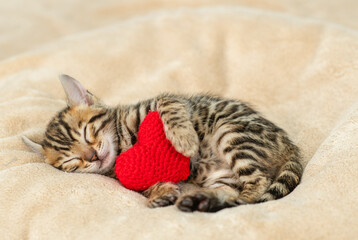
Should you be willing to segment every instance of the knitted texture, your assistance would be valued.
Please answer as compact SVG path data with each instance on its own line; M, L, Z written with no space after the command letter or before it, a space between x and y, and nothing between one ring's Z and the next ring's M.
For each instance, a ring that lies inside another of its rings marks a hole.
M141 191L146 189L158 182L173 182L175 183L187 179L190 173L190 158L186 157L175 150L170 141L166 138L162 122L158 112L154 111L148 113L139 128L138 137L138 142L134 144L134 146L125 152L120 154L116 161L115 171L118 179L126 188L137 191Z

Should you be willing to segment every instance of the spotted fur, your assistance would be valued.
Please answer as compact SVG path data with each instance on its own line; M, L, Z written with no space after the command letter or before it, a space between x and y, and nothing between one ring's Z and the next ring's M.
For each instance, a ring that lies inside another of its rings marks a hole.
M68 98L68 106L57 114L48 124L43 141L39 145L24 137L24 141L32 148L44 154L48 163L61 170L69 172L88 172L114 176L113 170L116 156L132 147L136 143L139 126L149 111L159 111L164 127L165 134L177 151L191 158L191 173L187 181L178 184L168 183L158 183L143 193L149 200L149 207L159 207L174 204L182 211L199 211L214 212L224 208L236 206L242 204L262 202L281 198L290 193L299 184L303 169L299 150L289 139L286 132L262 116L246 104L237 100L208 95L196 95L192 96L165 94L131 105L106 106L90 93L84 89L80 83L68 76L62 76L61 80Z

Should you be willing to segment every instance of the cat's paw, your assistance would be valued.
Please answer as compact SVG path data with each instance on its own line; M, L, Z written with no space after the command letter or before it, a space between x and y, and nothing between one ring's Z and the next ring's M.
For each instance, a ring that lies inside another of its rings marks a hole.
M149 208L153 208L169 206L174 204L178 198L179 194L175 192L171 192L173 193L170 193L160 196L157 197L149 200L148 202L148 206Z
M186 212L200 211L203 212L216 212L225 208L233 207L238 205L234 200L230 201L224 201L219 199L215 194L211 192L200 191L192 194L182 196L181 198L177 200L176 205L177 206L179 210Z
M175 184L168 182L160 182L150 187L150 188L143 192L144 196L148 197L148 207L153 208L169 206L174 204L178 198L180 194L180 190L178 186Z
M199 146L199 141L197 133L195 131L192 126L189 126L185 128L175 128L169 129L165 132L168 139L172 144L176 150L177 151L187 157L192 157L198 152Z

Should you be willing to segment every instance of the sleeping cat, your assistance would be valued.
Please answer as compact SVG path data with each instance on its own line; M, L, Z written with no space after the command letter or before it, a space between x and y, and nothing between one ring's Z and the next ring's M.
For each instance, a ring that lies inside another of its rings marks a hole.
M43 139L39 144L23 136L24 142L34 151L45 155L46 162L61 170L69 172L96 173L114 177L114 168L116 156L132 147L136 141L139 126L149 111L158 111L163 122L165 134L177 151L191 158L191 174L187 180L177 184L160 182L141 193L147 197L149 207L161 207L174 204L182 211L197 211L212 212L242 204L255 203L281 198L289 193L298 185L303 171L299 149L289 139L285 131L264 118L250 107L240 101L207 95L196 95L192 96L165 94L131 105L107 106L89 92L76 80L66 75L61 75L60 79L67 96L68 106L57 114L48 125Z

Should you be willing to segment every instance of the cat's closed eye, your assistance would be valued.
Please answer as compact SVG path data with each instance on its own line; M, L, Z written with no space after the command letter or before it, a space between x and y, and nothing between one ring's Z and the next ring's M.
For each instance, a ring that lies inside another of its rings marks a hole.
M87 126L88 126L87 124L84 128L84 139L86 143L91 144L91 143L87 138Z
M77 157L75 157L64 161L60 166L57 167L60 169L69 172L73 172L77 170L79 168L81 161L81 159Z

